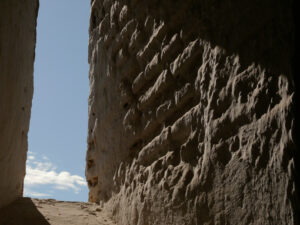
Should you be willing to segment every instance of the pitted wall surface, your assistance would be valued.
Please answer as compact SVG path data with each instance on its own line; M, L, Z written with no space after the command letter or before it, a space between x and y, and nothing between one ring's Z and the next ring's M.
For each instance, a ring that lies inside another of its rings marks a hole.
M170 1L143 1L91 0L91 10L89 51L90 74L89 123L86 175L89 186L89 201L105 203L118 223L122 225L243 224L286 224L297 224L297 214L295 177L294 108L294 82L291 66L293 50L293 25L291 17L291 2L273 1L264 0L247 2L231 0L217 1Z

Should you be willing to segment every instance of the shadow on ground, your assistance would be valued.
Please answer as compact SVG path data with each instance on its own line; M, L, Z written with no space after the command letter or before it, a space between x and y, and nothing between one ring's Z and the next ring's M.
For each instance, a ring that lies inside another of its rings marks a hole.
M50 224L46 219L39 211L33 202L30 198L20 198L9 205L0 210L0 224L3 225L50 225Z

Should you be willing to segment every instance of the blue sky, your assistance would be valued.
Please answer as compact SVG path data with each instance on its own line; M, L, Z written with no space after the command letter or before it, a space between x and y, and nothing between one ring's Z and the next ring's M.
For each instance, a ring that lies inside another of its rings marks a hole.
M88 73L88 30L90 6L90 1L86 0L40 0L40 6L38 18L36 52L34 78L34 93L29 135L29 148L24 189L24 196L43 198L54 198L59 200L80 201L87 201L88 191L84 176L88 112L88 96L89 92Z

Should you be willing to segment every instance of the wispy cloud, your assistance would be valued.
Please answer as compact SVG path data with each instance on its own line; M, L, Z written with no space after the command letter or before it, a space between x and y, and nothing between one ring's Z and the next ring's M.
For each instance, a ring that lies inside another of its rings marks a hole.
M44 197L51 196L50 194L46 194L35 192L29 191L35 188L45 186L49 187L49 190L53 189L58 190L70 190L77 194L80 192L81 188L87 186L86 182L84 178L78 175L73 175L66 171L57 172L57 170L53 163L49 161L49 159L45 156L38 158L36 154L29 152L26 167L26 174L24 182L25 189L24 194L29 196L38 197Z
M50 194L35 192L29 190L25 188L24 190L24 194L25 196L38 197L36 198L43 197L51 197L52 195Z
M34 160L35 158L35 156L31 155L29 155L28 158L28 160Z

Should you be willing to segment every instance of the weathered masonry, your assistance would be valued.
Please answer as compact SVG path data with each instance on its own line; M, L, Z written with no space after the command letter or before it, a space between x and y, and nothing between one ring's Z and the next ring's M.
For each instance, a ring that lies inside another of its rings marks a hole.
M181 224L277 224L297 224L295 174L295 136L293 107L295 86L291 65L294 45L291 1L277 1L264 0L247 2L234 0L214 1L177 0L145 1L91 0L91 9L89 52L90 74L89 125L86 176L90 189L89 200L93 202L104 202L118 223L124 225Z

